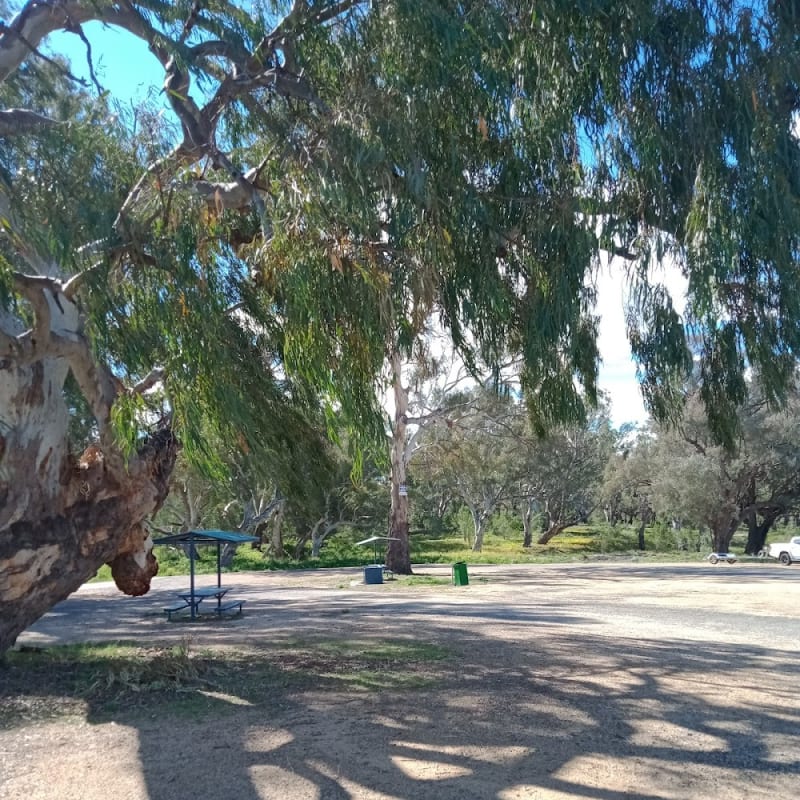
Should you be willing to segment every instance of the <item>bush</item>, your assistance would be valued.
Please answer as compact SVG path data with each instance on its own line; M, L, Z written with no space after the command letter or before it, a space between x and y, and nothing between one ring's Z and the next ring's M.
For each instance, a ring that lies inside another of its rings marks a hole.
M522 543L523 533L522 521L519 515L504 511L493 516L490 520L487 526L486 534L499 538Z
M628 526L616 526L604 525L601 526L597 537L599 545L599 549L601 553L622 552L638 549L638 531Z

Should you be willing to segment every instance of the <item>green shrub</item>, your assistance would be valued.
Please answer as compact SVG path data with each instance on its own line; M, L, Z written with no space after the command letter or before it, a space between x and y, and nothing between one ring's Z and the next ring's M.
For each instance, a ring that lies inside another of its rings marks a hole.
M627 551L638 550L639 545L638 538L638 531L632 527L619 525L615 526L604 524L599 530L598 535L599 551L603 553L622 552Z

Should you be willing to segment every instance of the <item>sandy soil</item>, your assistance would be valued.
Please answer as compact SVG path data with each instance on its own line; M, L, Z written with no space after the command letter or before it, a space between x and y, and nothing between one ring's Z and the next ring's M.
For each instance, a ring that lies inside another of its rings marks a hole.
M209 713L98 717L89 705L73 717L0 729L0 799L5 800L179 800L432 799L479 798L586 799L795 798L800 794L800 566L595 564L470 568L471 586L362 586L356 570L224 576L246 602L243 617L214 624L167 623L159 612L182 581L159 578L147 598L123 599L106 585L88 585L21 636L20 645L37 646L73 641L124 639L153 644L192 640L192 647L251 649L293 641L343 639L353 644L392 640L436 643L450 654L442 663L408 666L431 679L399 689L314 685L276 689L263 704L221 694ZM448 575L442 568L419 568L428 575Z

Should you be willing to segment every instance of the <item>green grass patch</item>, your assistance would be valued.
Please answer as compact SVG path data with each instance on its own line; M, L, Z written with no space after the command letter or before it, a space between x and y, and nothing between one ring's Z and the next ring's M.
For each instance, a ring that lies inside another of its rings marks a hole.
M312 642L292 641L290 648L278 650L284 670L299 670L306 675L314 675L318 683L341 689L362 691L401 690L419 689L431 686L438 681L438 670L431 668L431 663L444 661L451 654L445 648L429 643L407 640L329 640Z
M291 641L246 651L224 649L197 651L188 643L166 648L141 647L131 643L90 644L39 649L29 648L9 652L0 664L0 728L11 729L53 718L76 718L99 722L157 715L202 717L236 711L246 707L263 708L275 703L280 695L312 687L316 690L343 691L409 690L434 684L440 671L431 666L446 659L449 652L435 645L414 640L351 640Z
M437 534L418 532L411 536L411 560L417 564L451 564L459 560L471 564L521 564L556 563L603 558L650 561L699 561L709 553L711 548L709 535L692 529L675 530L661 522L645 529L645 550L638 550L638 532L635 526L612 526L598 521L570 527L545 545L522 546L522 534L508 525L497 525L487 533L481 552L474 552L463 534L455 533ZM254 571L364 566L375 561L373 548L355 545L368 531L343 532L327 541L319 559L305 558L301 560L267 558L263 552L246 545L238 548L225 572ZM180 548L160 546L155 549L161 576L186 575L189 571L189 559ZM195 567L197 574L214 574L217 568L215 547L199 547ZM742 553L747 533L742 530L734 535L731 551ZM106 565L98 571L95 580L111 580L110 569ZM790 534L783 529L770 533L770 540L785 539Z
M416 662L423 661L439 661L445 659L449 654L448 650L436 644L407 640L369 640L363 641L341 640L329 640L320 642L306 643L294 642L292 646L327 654L343 661L355 657L361 660L378 663Z
M141 647L131 643L104 643L66 646L40 649L30 648L9 652L0 667L0 697L6 710L0 725L8 727L36 719L58 716L81 716L102 719L123 709L129 711L166 703L176 710L183 707L190 711L200 689L218 689L223 683L224 670L216 658L205 653L195 652L186 644L163 648Z
M452 583L451 579L437 576L427 575L402 575L400 576L395 576L389 583L394 586L403 587L407 586L448 585Z

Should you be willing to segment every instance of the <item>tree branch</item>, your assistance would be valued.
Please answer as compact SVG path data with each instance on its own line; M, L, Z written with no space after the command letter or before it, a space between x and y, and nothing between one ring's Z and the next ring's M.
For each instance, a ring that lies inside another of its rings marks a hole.
M277 42L295 28L301 17L303 11L308 10L308 3L304 0L293 0L292 6L290 10L276 25L272 32L263 38L258 44L254 50L252 58L259 66L263 66L266 61L265 55L272 50Z
M218 210L231 209L240 209L254 204L254 194L261 191L254 183L259 168L253 168L236 180L227 183L200 180L192 181L183 185L193 193L207 202L209 206L214 207ZM235 172L235 168L230 164L231 171ZM263 203L259 195L259 202Z
M20 365L30 364L48 358L66 360L97 422L102 446L110 452L114 451L113 438L108 425L112 406L121 389L121 384L106 366L97 364L91 346L81 332L80 318L72 301L65 295L63 282L55 278L41 275L29 275L17 272L12 275L14 289L29 302L34 312L35 319L33 328L14 338L3 334L2 345L17 352L8 354Z
M269 238L271 234L270 226L267 219L266 208L264 201L256 187L235 167L225 154L217 150L211 155L217 163L229 173L240 191L249 194L251 203L255 208L259 216L262 233L265 239Z
M0 328L0 361L17 358L20 345L19 337L7 333Z
M318 108L324 114L328 113L328 107L313 90L310 83L301 75L295 75L279 67L275 67L262 73L257 79L257 83L266 88L274 88L278 94L300 100Z
M225 59L236 65L242 65L249 59L249 53L232 42L219 40L208 40L186 49L187 60L192 61L200 59L217 57Z
M183 143L176 147L167 155L151 163L135 184L128 194L118 213L113 226L115 231L121 235L121 230L126 223L132 208L143 192L146 182L151 178L158 178L162 173L171 172L183 164L189 163L193 160L184 148Z
M640 255L627 248L619 246L613 246L608 249L608 251L612 256L621 258L627 261L639 261Z
M75 274L67 280L63 282L61 291L68 300L73 300L81 287L90 274L100 269L103 265L102 262L93 265Z
M705 456L708 453L705 447L697 438L690 436L687 432L682 432L683 439L689 444L696 450L698 454Z
M95 74L94 69L91 44L84 33L81 25L77 23L71 23L65 30L78 36L84 44L86 49L86 56L89 73L91 80L100 95L104 90L100 84Z
M154 368L150 373L129 389L129 393L133 395L141 395L163 381L166 374L164 368Z
M340 2L332 3L327 9L323 9L312 17L313 21L320 24L327 22L343 14L347 11L356 6L361 4L362 0L341 0Z
M28 50L30 54L40 59L54 67L57 71L76 83L85 87L89 85L87 81L76 76L67 68L61 63L44 54L21 34L17 33L16 35L20 42ZM0 32L8 30L1 21L0 24Z
M64 123L28 110L22 109L7 109L5 110L0 110L0 136L8 137L17 134L26 133L40 128L63 125Z
M108 457L117 451L112 433L109 426L112 406L121 389L121 384L106 366L97 364L88 341L81 334L68 337L51 333L49 352L49 356L66 358L72 373L84 397L89 404L97 423L101 446Z
M147 24L131 3L124 0L118 4L97 3L92 0L29 0L10 23L0 25L0 82L4 81L29 55L32 50L36 51L43 39L55 31L63 30L95 20L120 27L147 41Z
M32 336L31 343L36 352L44 352L50 339L52 318L50 304L45 293L50 292L54 299L61 289L61 284L56 279L44 276L27 275L22 273L14 273L12 277L14 287L30 304L34 312L34 326L31 332Z

